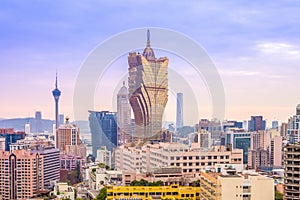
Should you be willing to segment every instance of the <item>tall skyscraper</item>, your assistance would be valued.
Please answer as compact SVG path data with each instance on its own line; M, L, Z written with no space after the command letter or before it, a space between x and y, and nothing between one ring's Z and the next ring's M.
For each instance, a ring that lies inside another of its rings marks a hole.
M59 98L61 94L61 92L58 88L57 79L57 73L56 76L55 88L52 92L55 102L55 118L56 130L59 126L59 110L58 106Z
M101 146L106 146L106 148L110 151L117 146L117 131L116 114L115 112L103 111L98 112L96 111L89 111L90 115L89 116L89 123L90 129L92 136L92 151L94 156L98 155L97 154L97 149L99 149L103 147Z
M248 130L251 131L265 130L266 126L266 121L262 119L264 118L261 116L251 116L251 120L248 123Z
M126 85L125 87L125 82L123 82L123 85L119 91L117 95L117 112L118 132L118 144L123 144L129 142L131 139L131 110L128 97L128 91Z
M177 103L176 118L176 130L177 130L183 126L183 93L177 93Z
M153 50L150 44L150 32L148 29L147 34L147 44L141 56L138 52L130 53L128 57L129 71L128 86L129 84L129 96L130 104L133 110L135 121L135 137L141 138L144 141L153 139L155 140L159 137L159 133L162 128L162 118L164 110L168 100L168 58L166 57L156 58Z

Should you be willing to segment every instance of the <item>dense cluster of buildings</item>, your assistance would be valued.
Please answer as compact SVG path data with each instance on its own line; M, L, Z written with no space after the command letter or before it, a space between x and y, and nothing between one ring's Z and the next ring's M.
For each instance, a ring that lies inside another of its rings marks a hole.
M75 189L67 184L58 182L79 183L91 197L96 198L89 190L99 192L103 187L107 187L107 199L155 199L181 198L211 200L241 199L245 200L266 199L274 199L275 171L283 172L278 177L284 178L285 200L300 199L300 145L300 104L296 109L296 114L289 119L287 123L272 122L272 128L267 128L266 123L262 116L251 116L250 120L241 122L200 119L198 124L194 125L192 132L184 136L179 136L180 129L184 127L183 118L183 93L177 93L177 100L176 127L169 130L162 128L162 118L168 99L168 57L156 58L150 43L150 32L147 31L147 44L142 54L135 52L128 54L129 73L127 89L124 82L117 95L117 112L105 111L89 111L89 123L91 134L92 155L88 155L86 146L81 140L79 127L69 121L67 116L65 123L59 124L58 104L61 93L57 86L57 76L55 88L52 92L55 102L55 122L52 133L45 135L31 134L29 124L25 124L25 132L15 131L9 128L0 129L0 199L28 199L51 193L58 199L75 198ZM129 186L135 181L140 180L149 183L160 181L160 186ZM41 113L37 113L36 119L41 119ZM131 110L135 118L131 120Z

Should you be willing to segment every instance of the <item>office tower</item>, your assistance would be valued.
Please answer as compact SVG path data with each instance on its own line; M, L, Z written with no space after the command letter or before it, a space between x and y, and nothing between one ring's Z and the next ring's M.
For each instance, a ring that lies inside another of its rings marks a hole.
M36 127L35 132L35 133L39 133L43 132L42 121L42 115L41 111L36 111L35 114L35 121L34 119L35 123L35 129Z
M107 146L105 147L110 151L117 146L117 131L116 114L115 112L103 111L98 112L96 111L89 111L89 124L92 136L92 147L93 155L96 156L97 154L97 149L99 149L103 146Z
M30 133L30 124L28 121L25 125L25 133L26 135L30 135L31 131Z
M64 115L65 114L59 114L59 126L64 123L65 118Z
M1 168L0 175L0 194L2 197L2 199L27 199L32 197L40 193L44 189L43 176L44 171L43 166L43 156L38 153L30 153L30 151L24 150L16 150L11 153L7 151L0 151L0 164Z
M273 129L277 129L278 127L278 121L272 121L272 127Z
M55 88L52 92L55 102L55 120L56 130L59 126L59 111L58 104L61 93L62 92L58 89L57 78L57 73L56 76Z
M60 149L60 151L66 153L67 148L66 146L70 145L77 146L75 145L80 145L79 129L75 124L71 124L69 123L69 119L67 116L65 124L61 125L56 131L56 148Z
M300 162L299 164L300 156L300 144L298 143L296 144L288 144L284 149L284 178L285 190L284 199L287 200L293 200L300 199L300 185L299 183L300 179L299 175L300 171Z
M299 127L300 119L300 103L296 108L296 115L291 116L288 121L286 136L287 139L289 143L291 143L300 142L300 125Z
M16 142L18 140L24 139L25 137L25 132L20 131L16 132L15 132L13 128L0 128L0 137L4 137L5 139L5 151L9 151L10 149L9 145Z
M128 55L129 73L128 83L129 87L129 96L130 104L132 108L135 120L135 133L136 137L141 138L141 141L153 140L157 140L158 134L162 127L162 118L164 110L168 100L168 57L156 58L153 50L150 44L150 32L148 29L147 36L147 45L142 54L135 52Z
M128 91L126 86L125 85L125 81L124 81L122 86L117 95L117 112L118 132L118 145L124 144L130 141L131 139L131 110L128 97Z
M248 121L248 130L251 131L265 130L266 126L266 121L262 119L264 118L261 116L251 116L251 120Z
M177 101L176 116L176 130L177 130L182 127L183 127L183 93L177 93Z
M228 145L232 146L232 148L242 149L243 151L243 160L244 164L247 164L248 162L248 151L251 147L251 133L249 132L244 132L244 130L242 129L231 129L233 130L228 130L226 131L225 144Z

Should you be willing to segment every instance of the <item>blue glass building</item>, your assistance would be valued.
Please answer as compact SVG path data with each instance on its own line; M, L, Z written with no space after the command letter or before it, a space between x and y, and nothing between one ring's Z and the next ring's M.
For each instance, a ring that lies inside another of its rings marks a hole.
M107 149L111 151L117 146L117 131L116 114L115 112L103 111L89 111L89 123L90 129L92 136L92 148L93 154L95 157L97 153L97 149L99 149L103 146L106 146Z
M239 149L243 149L243 163L246 164L248 163L248 150L251 146L251 134L248 132L234 132L230 131L226 133L226 144L231 144L233 148Z

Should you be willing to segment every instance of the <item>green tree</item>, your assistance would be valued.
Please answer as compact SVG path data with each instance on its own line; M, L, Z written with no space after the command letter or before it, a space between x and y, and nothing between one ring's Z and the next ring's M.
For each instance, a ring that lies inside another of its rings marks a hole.
M100 191L96 198L96 200L106 200L107 192L107 190L104 186Z
M283 200L283 197L284 195L275 189L275 200Z

